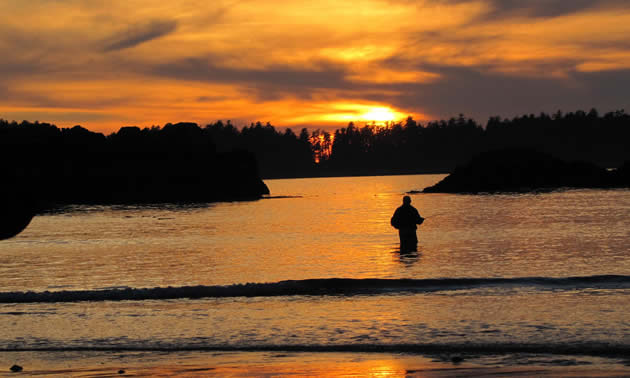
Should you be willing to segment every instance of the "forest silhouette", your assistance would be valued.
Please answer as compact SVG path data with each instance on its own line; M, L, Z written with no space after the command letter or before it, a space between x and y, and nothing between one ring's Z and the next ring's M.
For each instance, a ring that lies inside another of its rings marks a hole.
M318 128L310 132L305 127L297 134L288 128L281 131L269 123L256 122L239 129L230 122L220 121L201 127L193 123L181 123L149 128L125 127L107 136L87 130L80 126L60 129L51 124L25 121L19 123L0 120L0 155L8 165L3 175L4 179L34 181L44 184L47 195L65 202L88 202L94 200L109 202L216 199L255 196L265 191L256 178L269 178L412 173L447 173L481 153L497 149L516 148L533 149L567 161L586 161L606 168L619 167L630 158L630 116L623 110L600 114L594 108L588 112L580 111L565 113L526 115L509 119L491 117L485 127L464 116L422 124L410 117L403 121L384 125L366 124L360 127L352 123L331 133Z
M325 163L330 169L341 173L353 171L410 172L451 172L455 167L467 163L471 158L484 152L498 149L523 148L537 150L567 161L584 160L605 167L617 167L630 158L630 116L623 111L612 112L601 116L594 109L587 113L582 111L564 114L560 111L551 116L543 113L537 116L527 115L510 119L490 118L485 127L462 115L446 120L431 122L423 126L411 118L402 123L397 123L386 128L367 126L359 129L351 125L335 132L332 152Z
M220 151L228 151L235 148L251 151L257 157L263 178L420 173L447 173L482 153L498 149L529 149L539 151L567 161L586 161L605 168L617 168L630 159L630 115L621 110L601 115L593 108L588 112L580 111L565 113L559 111L554 114L525 115L511 119L490 118L485 127L464 116L422 124L410 117L403 121L384 125L367 124L360 127L352 123L331 133L318 129L309 133L305 127L297 136L290 128L281 133L269 123L263 125L259 122L239 130L230 123L217 122L206 126L204 130L208 131Z
M85 203L126 203L211 201L259 198L270 191L259 177L256 159L252 153L238 149L218 154L215 145L208 132L191 123L168 124L161 128L157 127L141 129L137 127L124 127L109 136L93 132L79 126L63 129L47 123L10 122L0 121L0 157L3 161L2 186L3 198L23 198L31 201L37 206L46 207L50 204Z

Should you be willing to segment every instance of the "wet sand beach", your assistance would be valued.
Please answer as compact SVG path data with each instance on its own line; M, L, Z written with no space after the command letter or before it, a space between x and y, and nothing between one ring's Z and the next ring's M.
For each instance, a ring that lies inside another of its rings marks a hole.
M39 375L93 377L140 376L179 376L183 377L202 376L242 377L251 376L334 376L437 377L455 377L459 376L486 377L506 376L525 377L537 376L604 377L630 376L630 367L617 360L585 357L540 355L470 357L464 356L461 362L456 356L425 356L398 354L362 353L224 352L137 352L13 352L0 354L0 360L6 368L0 376L35 376ZM14 363L23 367L23 371L15 374L8 368Z

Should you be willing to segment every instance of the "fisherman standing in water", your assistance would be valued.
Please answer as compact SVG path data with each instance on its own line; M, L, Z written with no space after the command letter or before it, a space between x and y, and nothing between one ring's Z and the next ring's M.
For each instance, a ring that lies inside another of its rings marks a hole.
M417 211L418 210L411 205L411 198L408 196L403 196L403 205L397 208L390 222L393 227L399 230L400 244L400 252L410 252L417 251L417 245L418 241L416 233L417 225L421 225L424 220Z

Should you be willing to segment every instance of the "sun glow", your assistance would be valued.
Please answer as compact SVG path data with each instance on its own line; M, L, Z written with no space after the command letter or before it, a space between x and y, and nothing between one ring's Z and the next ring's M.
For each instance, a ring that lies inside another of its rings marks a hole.
M407 115L391 108L387 106L379 105L354 104L350 103L337 103L328 106L329 110L318 117L318 120L328 122L335 122L339 123L356 122L374 123L381 124L403 120Z
M623 108L626 102L623 84L630 66L630 9L621 1L563 2L562 8L543 1L449 0L361 0L345 2L331 0L283 2L262 0L256 2L175 0L158 4L150 0L70 1L0 1L0 52L3 58L0 79L0 118L14 120L40 120L67 127L79 124L91 130L109 133L124 125L150 126L186 120L202 123L230 119L239 126L262 120L285 127L334 128L350 122L382 124L403 121L409 114L418 120L447 118L462 111L482 122L490 115L517 115L522 109L552 112L556 107L573 108L585 106L583 94L592 93L590 105L608 109ZM521 87L523 101L505 101L505 83L532 79L526 89ZM536 95L550 90L563 101L553 106ZM491 97L471 104L469 93L485 93Z
M387 107L372 107L360 116L361 120L369 122L373 121L376 122L389 122L397 120L400 116L397 116L396 112L391 109Z

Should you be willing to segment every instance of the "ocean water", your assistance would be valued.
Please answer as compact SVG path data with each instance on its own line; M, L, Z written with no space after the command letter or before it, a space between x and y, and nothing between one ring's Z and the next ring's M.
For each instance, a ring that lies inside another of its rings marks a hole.
M418 231L419 252L400 254L397 233L388 223L406 191L418 190L438 182L444 175L400 176L266 180L272 196L257 201L204 204L137 206L72 206L35 218L23 233L0 244L0 351L49 353L90 351L179 352L183 351L408 353L446 358L455 355L483 364L591 364L597 357L627 365L630 354L630 190L568 190L537 194L478 195L412 194L412 202L426 219Z

